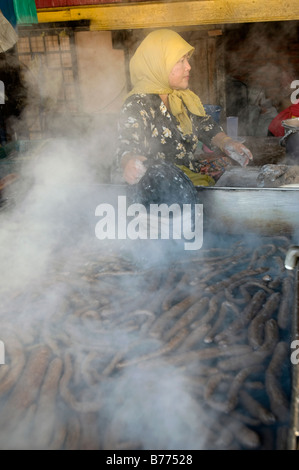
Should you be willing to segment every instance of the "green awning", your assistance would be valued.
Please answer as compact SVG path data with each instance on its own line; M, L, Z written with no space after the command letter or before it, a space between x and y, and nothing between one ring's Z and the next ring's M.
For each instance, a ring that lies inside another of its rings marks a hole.
M34 0L13 0L13 3L16 17L17 21L17 24L31 24L38 23L37 12L36 5Z

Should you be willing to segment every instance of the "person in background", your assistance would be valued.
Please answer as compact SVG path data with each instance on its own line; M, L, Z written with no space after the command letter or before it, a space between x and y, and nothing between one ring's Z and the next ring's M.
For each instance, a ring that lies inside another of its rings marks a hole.
M126 98L121 110L118 122L118 145L116 153L117 164L121 169L123 177L129 185L136 185L145 174L149 163L160 160L174 164L190 178L194 185L214 185L215 181L206 168L206 163L197 158L196 153L200 142L213 150L220 150L218 159L218 163L222 170L233 161L244 167L253 159L251 152L241 143L233 140L225 134L222 127L206 114L200 98L189 89L189 79L191 68L189 60L194 50L178 33L169 29L160 29L149 33L137 49L130 62L130 72L133 88ZM201 174L203 166L206 174Z
M285 120L293 118L299 117L299 103L295 104L293 104L282 110L271 122L268 128L268 136L283 137L285 133L285 129L282 125L282 121Z
M28 102L27 89L23 79L20 64L13 48L4 53L0 53L0 79L2 83L2 90L4 93L3 99L0 103L0 119L1 123L0 142L2 146L8 143L15 139L15 130L18 124L24 129L24 125L21 121L22 112L23 112Z

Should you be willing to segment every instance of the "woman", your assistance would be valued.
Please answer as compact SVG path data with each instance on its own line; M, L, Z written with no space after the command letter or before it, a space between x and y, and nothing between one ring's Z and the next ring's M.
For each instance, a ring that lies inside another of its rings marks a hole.
M216 182L211 176L202 174L203 170L203 165L196 155L200 142L213 150L219 148L223 153L243 166L247 165L252 158L251 152L242 144L234 141L224 133L222 128L211 117L206 114L199 97L188 89L191 66L188 61L194 50L177 32L166 29L152 31L140 44L130 62L130 71L133 88L124 102L119 119L119 143L117 151L117 161L122 170L125 181L131 185L136 185L146 173L149 163L160 160L174 164L182 170L192 181L196 185L212 185ZM224 168L229 160L222 156L220 162Z

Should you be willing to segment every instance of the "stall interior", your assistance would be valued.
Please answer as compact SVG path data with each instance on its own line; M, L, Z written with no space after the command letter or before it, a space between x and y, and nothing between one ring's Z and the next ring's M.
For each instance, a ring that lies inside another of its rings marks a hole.
M23 108L23 93L7 125L6 143L0 147L1 243L5 248L0 254L3 276L1 284L1 345L5 346L5 359L0 368L0 449L115 450L173 449L264 450L298 449L297 408L293 406L298 399L296 386L298 362L291 345L297 336L298 294L297 270L286 269L285 260L289 247L298 244L298 190L280 179L290 168L285 164L286 150L276 136L267 136L264 117L279 111L288 98L268 63L270 55L278 70L284 69L285 89L290 90L290 84L298 70L298 24L288 21L288 29L280 26L281 37L289 39L288 45L274 36L275 25L227 25L179 29L190 43L195 42L199 52L194 58L192 84L206 104L221 106L220 122L225 124L228 113L238 114L244 140L254 154L255 162L242 172L233 164L216 188L197 188L204 212L203 246L196 252L184 250L182 240L147 240L110 237L100 240L95 237L96 208L100 203L113 207L126 188L111 184L110 172L116 132L116 114L128 89L128 60L146 31L105 32L90 31L87 24L47 25L20 28L20 39L11 56L22 81L18 89L29 83L24 100L34 105ZM92 71L101 75L102 80L87 81L86 50ZM261 31L267 48L257 51L255 37ZM276 53L280 46L286 55L278 64ZM258 109L259 124L252 117ZM253 56L262 67L255 68Z

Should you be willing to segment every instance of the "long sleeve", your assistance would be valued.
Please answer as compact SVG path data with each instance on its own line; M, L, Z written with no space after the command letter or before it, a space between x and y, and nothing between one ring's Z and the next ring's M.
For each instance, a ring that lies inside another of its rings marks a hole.
M190 115L193 127L193 133L189 135L183 135L179 125L175 118L168 110L158 95L149 95L142 94L129 97L124 104L119 117L118 126L118 144L116 154L116 160L119 168L121 159L125 154L129 152L134 155L141 155L150 160L163 159L178 165L182 165L186 166L194 171L198 172L198 168L192 164L199 140L211 148L211 141L216 134L223 131L222 127L217 124L210 116L198 117L200 116Z
M222 127L209 115L203 116L198 116L192 115L193 123L195 127L195 131L197 135L199 140L209 147L211 147L211 142L213 138L219 133L224 131Z
M120 165L120 163L122 156L129 152L136 155L142 155L148 157L150 152L150 147L148 144L148 138L150 123L150 117L141 100L133 101L130 100L126 102L122 108L118 121L118 144L116 154L117 165Z

